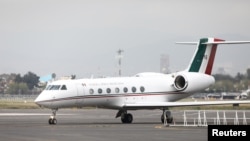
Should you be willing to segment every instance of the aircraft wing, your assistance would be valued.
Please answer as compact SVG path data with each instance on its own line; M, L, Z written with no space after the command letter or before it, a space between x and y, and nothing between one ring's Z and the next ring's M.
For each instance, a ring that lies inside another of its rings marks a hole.
M123 108L128 109L158 109L170 107L174 107L189 106L199 106L214 105L218 105L235 104L250 104L250 101L248 100L236 100L232 101L203 101L185 102L161 102L139 103L127 103L123 105Z

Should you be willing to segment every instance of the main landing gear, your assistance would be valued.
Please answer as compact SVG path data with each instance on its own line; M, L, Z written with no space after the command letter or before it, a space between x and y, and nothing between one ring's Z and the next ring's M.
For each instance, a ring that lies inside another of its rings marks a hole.
M116 113L116 118L121 117L122 124L123 123L132 123L133 119L133 118L132 114L128 113L127 114L127 110L119 110L117 114Z
M128 113L127 114L127 110L119 110L117 114L116 113L116 118L121 117L122 124L123 123L132 123L133 119L133 118L132 114ZM165 124L166 123L168 124L173 123L173 118L170 111L165 109L163 109L163 114L161 116L161 122Z
M58 109L52 109L52 114L49 119L48 122L50 125L52 124L56 125L54 124L57 124L57 121L55 117L56 117L56 113Z
M165 109L163 109L163 114L161 116L161 121L162 123L166 123L167 121L168 124L173 122L173 118L170 111Z

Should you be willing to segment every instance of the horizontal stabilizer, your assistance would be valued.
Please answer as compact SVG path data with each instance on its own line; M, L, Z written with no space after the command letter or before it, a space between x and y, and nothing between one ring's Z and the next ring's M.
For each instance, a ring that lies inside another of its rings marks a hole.
M250 41L213 41L211 42L210 40L209 42L203 43L202 44L210 45L211 44L245 44L250 43ZM192 45L196 45L200 43L198 42L176 42L176 44Z
M200 42L176 42L176 44L180 44L189 45L196 45Z
M213 44L245 44L250 43L250 41L215 41L217 42L212 41L214 42L201 43L204 44L208 44L206 45Z

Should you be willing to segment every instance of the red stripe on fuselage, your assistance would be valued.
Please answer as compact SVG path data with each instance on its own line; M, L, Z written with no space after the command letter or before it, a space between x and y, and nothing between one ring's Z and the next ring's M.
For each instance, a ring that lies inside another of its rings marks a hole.
M185 93L177 92L179 93L175 92L168 93L162 92L163 93L158 92L160 93L147 93L141 94L143 93L129 94L123 95L119 94L103 95L104 96L98 95L87 95L83 96L67 97L63 98L55 99L40 101L36 102L39 104L40 103L52 102L61 101L73 100L82 99L89 99L104 98L120 97L126 97L141 96L158 96L162 95L177 94L182 94L182 95Z

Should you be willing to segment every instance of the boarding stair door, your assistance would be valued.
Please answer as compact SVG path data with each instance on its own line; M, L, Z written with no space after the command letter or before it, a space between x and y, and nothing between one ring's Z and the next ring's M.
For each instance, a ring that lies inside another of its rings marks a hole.
M77 90L76 105L78 107L82 107L84 105L85 91L86 87L85 89L86 85L87 84L81 83L77 83L76 88L77 86Z

